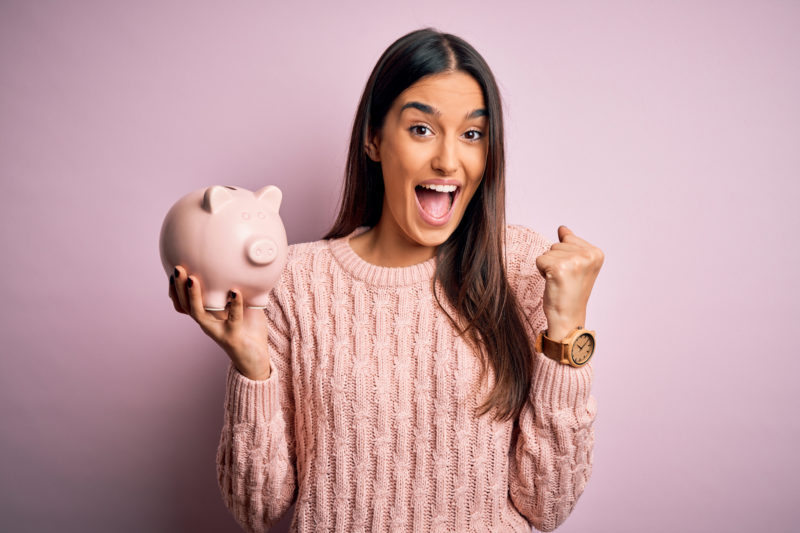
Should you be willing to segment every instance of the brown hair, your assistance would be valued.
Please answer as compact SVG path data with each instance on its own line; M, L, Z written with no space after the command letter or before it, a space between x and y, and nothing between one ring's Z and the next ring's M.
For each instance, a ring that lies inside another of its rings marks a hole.
M505 235L505 174L503 122L500 95L493 75L486 62L472 46L457 36L425 28L407 34L391 44L379 59L368 80L354 120L346 166L344 189L337 219L324 239L344 237L360 226L375 226L381 217L384 189L381 165L366 156L365 145L371 133L381 130L386 115L399 94L424 76L449 71L462 71L471 75L482 88L489 121L487 158L483 179L470 202L459 225L450 237L437 248L437 265L433 283L439 283L458 316L453 318L441 304L437 290L433 290L437 301L454 325L481 354L481 380L485 379L487 358L495 370L496 382L489 399L479 407L480 416L497 406L500 419L516 418L528 395L532 377L533 354L523 322L520 308L507 280L503 256Z

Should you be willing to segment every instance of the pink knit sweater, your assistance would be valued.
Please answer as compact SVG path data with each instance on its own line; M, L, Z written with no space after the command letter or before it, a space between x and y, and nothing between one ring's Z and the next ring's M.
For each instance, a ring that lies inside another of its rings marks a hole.
M490 419L495 410L479 418L474 411L494 383L494 371L479 385L480 362L456 332L433 298L431 285L436 259L403 268L379 267L363 261L352 249L347 240L367 228L359 228L346 238L291 245L288 262L267 309L271 376L262 382L246 378L231 364L228 369L224 424L217 454L217 474L222 497L238 523L247 531L266 531L295 503L291 532L530 532L531 527L551 532L569 516L591 475L596 404L590 393L593 372L591 364L576 369L534 353L534 380L519 419L502 423ZM523 308L527 332L533 345L537 332L548 327L542 306L544 282L535 265L535 258L549 249L551 243L532 229L511 225L507 227L506 258L509 281Z

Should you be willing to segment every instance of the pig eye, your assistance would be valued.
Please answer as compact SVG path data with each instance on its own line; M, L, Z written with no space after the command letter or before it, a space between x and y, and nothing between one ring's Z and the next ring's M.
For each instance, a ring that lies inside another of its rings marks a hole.
M259 211L258 214L258 218L260 219L264 219L265 217L265 213L263 211Z
M250 214L246 212L242 212L241 215L242 219L247 220L251 219L250 218Z

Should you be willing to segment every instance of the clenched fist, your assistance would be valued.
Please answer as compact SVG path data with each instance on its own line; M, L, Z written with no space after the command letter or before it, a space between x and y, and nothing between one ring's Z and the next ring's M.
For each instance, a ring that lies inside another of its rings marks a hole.
M543 308L548 324L547 336L557 341L563 339L567 334L578 326L586 327L586 308L591 291L604 260L604 254L600 249L576 235L564 225L558 227L559 242L552 245L548 251L537 257L536 265L545 280L545 286L543 300Z

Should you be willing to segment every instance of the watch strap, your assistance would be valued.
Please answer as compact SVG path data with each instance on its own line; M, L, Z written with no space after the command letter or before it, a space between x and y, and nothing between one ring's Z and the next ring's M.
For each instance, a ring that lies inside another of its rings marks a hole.
M537 337L535 349L549 358L557 362L564 364L569 364L569 361L564 357L565 351L568 345L555 341L547 337L544 331L541 331Z
M562 364L570 364L566 356L566 351L569 347L569 344L558 342L546 336L546 332L542 332L542 353L543 353L550 358Z

